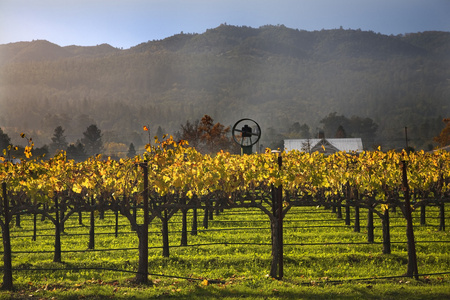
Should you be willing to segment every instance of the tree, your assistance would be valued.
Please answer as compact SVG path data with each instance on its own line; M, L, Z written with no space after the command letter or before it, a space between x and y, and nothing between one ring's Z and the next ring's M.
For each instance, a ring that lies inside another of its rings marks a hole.
M347 135L352 136L351 128L352 128L350 120L346 117L342 115L338 116L336 112L332 112L334 113L331 113L326 117L321 120L320 123L323 124L323 129L325 137L330 138L331 138L338 128L340 126L347 128L349 131Z
M127 153L127 157L130 158L132 158L136 156L136 151L133 143L130 143L129 148Z
M101 153L103 150L103 146L101 130L94 124L91 124L86 130L83 134L84 136L81 140L81 142L84 146L86 154L89 156L97 155Z
M339 126L336 132L335 137L338 138L345 138L347 137L346 132L343 127L344 126L340 125Z
M306 139L311 137L310 133L310 129L308 125L306 124L302 124L301 126L299 122L295 122L290 126L288 136L289 138Z
M156 135L159 141L161 141L163 139L164 133L162 128L160 127L162 126L158 126L156 133Z
M219 123L214 124L213 120L210 116L206 115L200 120L199 131L200 137L204 145L204 149L206 153L216 153L222 150L227 151L234 142L227 136L230 131L230 127L229 126L225 128L225 126Z
M59 151L66 149L67 149L68 145L66 138L64 135L64 131L66 131L61 127L63 126L57 126L54 131L54 134L52 138L51 137L52 142L50 146L49 152L53 155L54 155Z
M76 161L82 161L86 159L87 157L84 146L80 141L76 141L78 142L75 144L70 144L66 151L67 159L72 159Z
M236 152L236 146L231 137L227 137L231 129L219 123L214 123L214 120L209 115L205 115L201 120L197 120L193 123L187 121L185 125L181 125L182 132L177 133L177 138L188 141L190 146L195 148L202 153L216 153L221 150L225 151Z
M176 138L180 140L184 140L188 141L190 146L197 149L199 147L200 143L200 137L198 128L199 126L199 120L197 120L192 123L188 120L185 125L181 125L181 133L177 131Z
M10 137L5 133L4 133L2 129L0 127L0 150L7 149L9 145L11 145L10 141Z
M438 143L440 147L444 147L445 146L450 145L450 118L444 118L443 121L446 125L444 129L441 131L439 135L434 138L433 140Z
M350 119L342 115L338 116L336 112L331 113L320 121L323 125L325 137L331 137L333 132L337 134L337 130L341 127L347 129L339 134L345 133L345 136L348 137L361 138L366 148L374 143L378 126L371 118L363 118L356 116L352 116Z

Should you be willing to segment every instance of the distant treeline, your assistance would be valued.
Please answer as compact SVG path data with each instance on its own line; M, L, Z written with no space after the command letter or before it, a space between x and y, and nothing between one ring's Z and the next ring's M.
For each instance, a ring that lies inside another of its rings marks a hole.
M377 126L367 148L381 145L384 149L404 147L406 126L410 145L418 149L428 149L437 145L433 140L444 127L443 118L450 116L450 32L426 32L395 36L388 36L367 31L338 29L311 32L291 29L284 26L265 26L257 28L222 25L201 34L179 34L162 40L146 42L126 50L117 49L107 45L88 47L61 47L46 41L37 41L0 45L0 125L14 140L22 131L33 137L36 145L50 144L50 138L58 125L64 128L68 142L74 143L89 124L95 124L102 129L104 142L133 144L138 148L147 142L146 133L142 132L142 125L148 125L153 134L159 127L166 133L174 135L187 120L195 121L206 114L228 127L243 117L255 119L262 128L261 144L269 147L279 144L281 139L291 136L294 124L307 125L311 135L315 135L327 125L320 121L333 114L348 119L369 119ZM335 136L336 129L325 136Z

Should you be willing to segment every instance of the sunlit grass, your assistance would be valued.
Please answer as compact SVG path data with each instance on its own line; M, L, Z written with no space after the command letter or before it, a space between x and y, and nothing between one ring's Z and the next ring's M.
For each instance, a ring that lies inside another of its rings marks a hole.
M36 241L32 241L32 217L23 215L20 227L11 228L12 241L14 285L20 290L51 298L52 293L62 298L83 296L88 297L96 291L99 296L120 298L133 297L140 298L172 295L181 298L190 296L210 298L225 296L231 298L245 295L251 298L278 297L292 298L337 297L350 293L353 298L361 296L374 297L385 294L386 298L405 295L419 298L423 290L429 290L431 297L450 294L449 275L430 276L418 282L407 278L384 279L367 283L348 281L381 277L399 276L406 272L407 254L405 222L400 213L392 213L391 226L392 255L382 255L381 221L375 217L375 243L367 244L367 212L361 210L361 232L353 232L354 217L352 213L352 226L345 226L344 219L337 219L335 214L320 207L292 208L284 222L284 280L279 282L268 277L271 259L271 239L269 218L256 209L234 210L221 213L208 222L208 229L202 228L203 212L198 213L198 235L190 235L192 215L188 217L188 247L180 247L181 233L181 214L176 214L169 222L170 242L170 258L162 257L161 221L154 219L149 230L149 272L155 285L141 293L137 292L142 288L131 283L138 264L138 239L125 218L119 218L119 236L115 237L115 215L107 212L104 219L95 218L95 250L89 250L89 214L83 214L83 225L79 225L77 215L70 218L61 237L63 263L53 263L54 235L55 228L51 222L38 220L38 235ZM449 240L449 232L438 231L437 208L427 208L427 225L419 226L418 212L414 212L415 233L419 273L425 274L450 271ZM215 279L222 283L211 286L202 284L203 279ZM168 278L161 275L189 278L194 280ZM1 297L7 297L9 293L1 292ZM418 293L413 291L419 287L423 289ZM41 271L31 271L26 269L44 269ZM329 284L336 281L344 281L339 284Z

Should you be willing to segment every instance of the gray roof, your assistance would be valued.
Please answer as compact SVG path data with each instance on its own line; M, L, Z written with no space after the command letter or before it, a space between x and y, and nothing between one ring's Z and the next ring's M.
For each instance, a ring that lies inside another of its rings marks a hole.
M360 138L330 138L325 140L340 151L351 152L362 152L363 148L362 139ZM310 150L324 139L289 139L284 141L284 147L285 151L296 150L307 152L307 146L309 140Z

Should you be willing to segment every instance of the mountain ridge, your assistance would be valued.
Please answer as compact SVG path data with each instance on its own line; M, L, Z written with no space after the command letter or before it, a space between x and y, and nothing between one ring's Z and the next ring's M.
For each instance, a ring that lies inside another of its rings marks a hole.
M411 143L420 148L427 147L438 132L442 117L450 114L450 50L450 32L427 32L390 36L368 31L336 29L331 30L307 31L288 28L282 25L255 27L222 25L201 33L180 33L164 39L145 42L124 50L105 44L94 46L59 46L47 41L20 42L0 46L0 94L2 105L0 116L0 126L14 132L33 131L35 141L47 144L55 127L65 125L70 140L75 140L92 121L105 131L105 140L117 142L141 144L146 140L141 131L142 125L151 122L153 133L160 125L168 134L174 134L185 121L201 118L206 113L225 125L233 125L238 118L247 117L259 120L266 135L262 139L265 145L271 145L283 136L288 136L288 128L295 122L308 124L313 135L320 125L320 120L331 114L372 118L379 126L375 143L394 148L404 141L403 134L404 125L410 128Z

